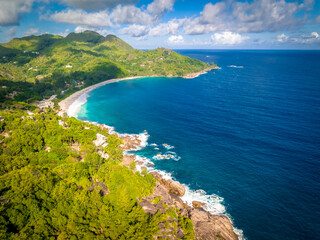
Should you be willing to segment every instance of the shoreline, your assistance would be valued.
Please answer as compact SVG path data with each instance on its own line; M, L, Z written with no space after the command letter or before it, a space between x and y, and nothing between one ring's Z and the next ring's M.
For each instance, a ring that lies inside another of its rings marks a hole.
M150 76L133 76L135 77L130 77L115 79L110 79L93 85L85 88L74 93L69 96L58 103L60 107L60 109L58 113L59 115L63 115L63 114L68 112L69 108L83 95L88 93L98 88L106 85L109 84L121 81L132 80L132 79L148 77Z
M197 77L210 71L214 69L221 69L220 67L216 66L214 67L210 67L205 69L198 72L186 74L185 76L170 76L172 75L166 76L159 75L141 76L135 76L122 78L110 79L93 85L85 88L74 93L69 96L58 103L60 107L59 115L63 115L63 113L67 113L72 104L76 102L81 96L90 92L97 88L98 88L105 85L117 82L130 80L139 78L158 77L169 77L167 78L174 77L188 79L196 78Z
M207 224L205 228L210 227L213 221L210 216L217 218L213 222L222 221L218 226L223 225L230 225L228 230L222 231L223 236L225 234L233 239L237 239L244 240L243 231L234 227L231 216L224 211L220 212L215 209L211 209L211 205L207 205L206 198L213 195L208 195L202 190L191 190L186 184L182 184L173 180L171 174L154 168L154 164L148 159L131 152L133 151L137 151L143 148L147 145L148 136L147 132L136 134L121 134L115 131L114 132L114 127L103 124L100 124L89 122L97 125L102 128L108 129L109 133L116 133L121 139L128 138L135 142L138 140L139 144L124 152L124 158L131 157L131 161L135 161L137 165L136 166L137 171L141 171L144 169L151 173L156 173L162 177L153 176L160 182L156 186L164 185L163 181L173 181L182 186L185 190L185 194L178 197L182 205L187 204L188 208L183 207L187 209L190 219L192 219L194 214L198 216L194 217L197 219L199 214L201 215L201 211L205 212L210 220ZM88 93L100 87L113 83L140 78L153 77L166 77L164 76L136 76L134 77L128 77L124 78L107 80L88 87L74 93L65 99L59 102L60 110L57 115L63 116L65 112L70 117L76 117L81 107L86 101ZM181 78L195 78L202 74L204 74L213 69L221 69L217 67L215 68L205 69L199 72L189 74ZM205 205L199 208L194 206L193 201ZM204 233L203 226L197 228L202 235ZM196 232L197 221L193 219L195 232ZM221 203L221 200L214 204L218 204L225 208ZM232 234L236 234L237 238L232 237ZM142 140L141 137L144 138L146 134L146 139ZM168 77L174 77L173 75ZM211 237L206 239L212 239ZM218 196L219 199L222 199Z

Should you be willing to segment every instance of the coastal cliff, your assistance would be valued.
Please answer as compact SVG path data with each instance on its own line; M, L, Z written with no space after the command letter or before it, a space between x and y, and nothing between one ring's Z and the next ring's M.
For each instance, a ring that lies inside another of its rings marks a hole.
M157 181L153 194L144 198L139 204L143 208L145 212L153 216L160 211L165 212L165 209L172 208L178 209L181 215L191 220L193 224L194 238L198 240L219 240L223 239L228 240L238 240L238 236L235 234L232 223L228 217L224 215L214 215L206 211L202 208L205 204L205 203L194 201L192 206L188 206L180 197L184 196L186 190L183 185L176 181L170 179L166 180L157 171L149 172ZM161 239L166 236L166 239L182 239L184 236L182 229L175 230L173 227L167 229L164 224L159 224L160 232L159 236L154 236L154 239ZM131 150L136 148L141 143L137 137L131 137L125 136L125 144L122 146L124 150ZM123 164L124 165L129 167L134 161L136 165L143 165L143 162L138 160L132 155L124 155ZM171 221L179 221L172 217ZM164 236L160 233L166 233Z

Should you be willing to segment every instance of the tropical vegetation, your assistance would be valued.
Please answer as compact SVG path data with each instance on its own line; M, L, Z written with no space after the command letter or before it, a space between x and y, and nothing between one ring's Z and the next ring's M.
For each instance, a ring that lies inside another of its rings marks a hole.
M86 31L81 33L71 33L65 37L58 36L47 34L39 36L31 36L20 38L15 38L8 42L0 45L0 90L0 99L4 102L13 100L30 102L43 99L54 94L62 98L73 92L96 83L110 79L131 76L183 76L189 73L198 72L211 66L199 60L193 59L189 57L181 55L169 49L163 48L143 51L135 49L125 42L114 35L109 35L104 37L95 32L90 31Z
M57 116L59 100L78 90L107 79L131 76L162 75L168 76L182 76L188 73L200 71L211 66L198 60L183 56L171 50L163 48L144 51L135 49L112 34L104 37L95 32L88 31L81 33L72 33L65 37L51 35L31 36L14 39L0 46L0 106L2 110L0 114L0 239L154 239L166 239L167 229L175 236L183 230L182 239L195 239L192 221L181 214L179 209L162 204L161 209L154 214L147 214L139 204L147 196L153 195L156 179L145 170L141 172L136 171L134 162L128 167L123 165L123 151L121 138L96 125L65 116ZM53 108L39 108L31 103L54 95L58 97ZM106 140L104 147L95 143L98 135L102 135ZM154 204L160 204L161 196L152 199Z

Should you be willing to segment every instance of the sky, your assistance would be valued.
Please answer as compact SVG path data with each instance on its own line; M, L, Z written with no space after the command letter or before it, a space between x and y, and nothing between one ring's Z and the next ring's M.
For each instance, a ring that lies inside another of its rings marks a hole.
M168 47L174 49L320 49L320 0L233 0L219 1L197 0L67 0L0 0L0 42L4 43L15 37L21 37L31 35L38 35L47 33L66 36L71 32L81 32L87 30L92 30L104 35L113 34L121 38L136 48L143 49L151 49L159 47Z

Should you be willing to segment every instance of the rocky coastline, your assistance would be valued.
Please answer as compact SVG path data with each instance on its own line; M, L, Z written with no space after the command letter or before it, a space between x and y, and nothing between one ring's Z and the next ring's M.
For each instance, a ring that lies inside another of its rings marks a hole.
M168 179L164 179L162 175L155 171L149 172L157 181L156 186L154 189L154 193L150 196L145 197L140 203L140 205L147 214L155 215L160 210L162 210L164 205L170 207L176 208L180 210L181 215L186 217L192 220L196 239L217 240L223 239L228 240L236 240L240 238L235 234L233 226L229 218L224 215L214 215L204 210L205 203L196 201L191 202L193 206L188 205L180 198L185 195L186 190L184 186L179 182ZM132 135L132 137L124 136L126 137L119 137L125 142L122 146L124 151L131 151L138 148L140 143L139 137ZM129 167L133 161L142 170L147 168L143 167L146 163L135 157L135 155L129 155L125 154L122 164ZM169 232L168 239L175 239L173 234ZM160 226L160 232L167 231L164 226ZM183 238L183 233L178 233L177 238ZM158 197L159 201L155 201Z
M199 75L207 73L207 72L212 70L215 69L220 69L220 67L216 66L212 67L210 67L198 72L194 73L190 73L184 76L183 77L183 78L187 78L188 79L198 77Z
M196 239L218 240L222 239L229 240L236 240L240 238L235 234L233 226L229 218L224 215L214 215L203 209L205 203L196 201L192 201L192 207L185 203L181 198L185 194L186 190L184 186L179 182L164 178L161 174L155 171L150 172L157 182L152 195L146 197L140 201L140 205L146 213L153 215L163 208L164 205L178 209L183 217L184 216L193 221L194 230ZM131 168L133 161L136 168L132 171L140 171L147 170L147 166L153 163L133 154L128 154L129 151L135 151L141 149L146 145L148 136L146 132L138 135L134 134L120 134L114 131L114 128L103 124L98 124L99 127L117 135L123 142L122 148L124 151L124 156L121 164ZM132 77L128 78L116 79L102 82L81 90L73 94L67 98L59 102L60 110L57 114L62 115L68 112L69 109L75 101L84 94L104 85L141 77ZM160 238L161 236L161 232L165 232L166 239L181 239L185 236L181 230L175 235L166 229L165 226L160 226ZM209 68L197 73L188 74L185 78L194 78L214 68ZM103 138L101 138L98 144L103 144ZM159 238L154 235L155 240ZM154 200L158 198L158 202Z

